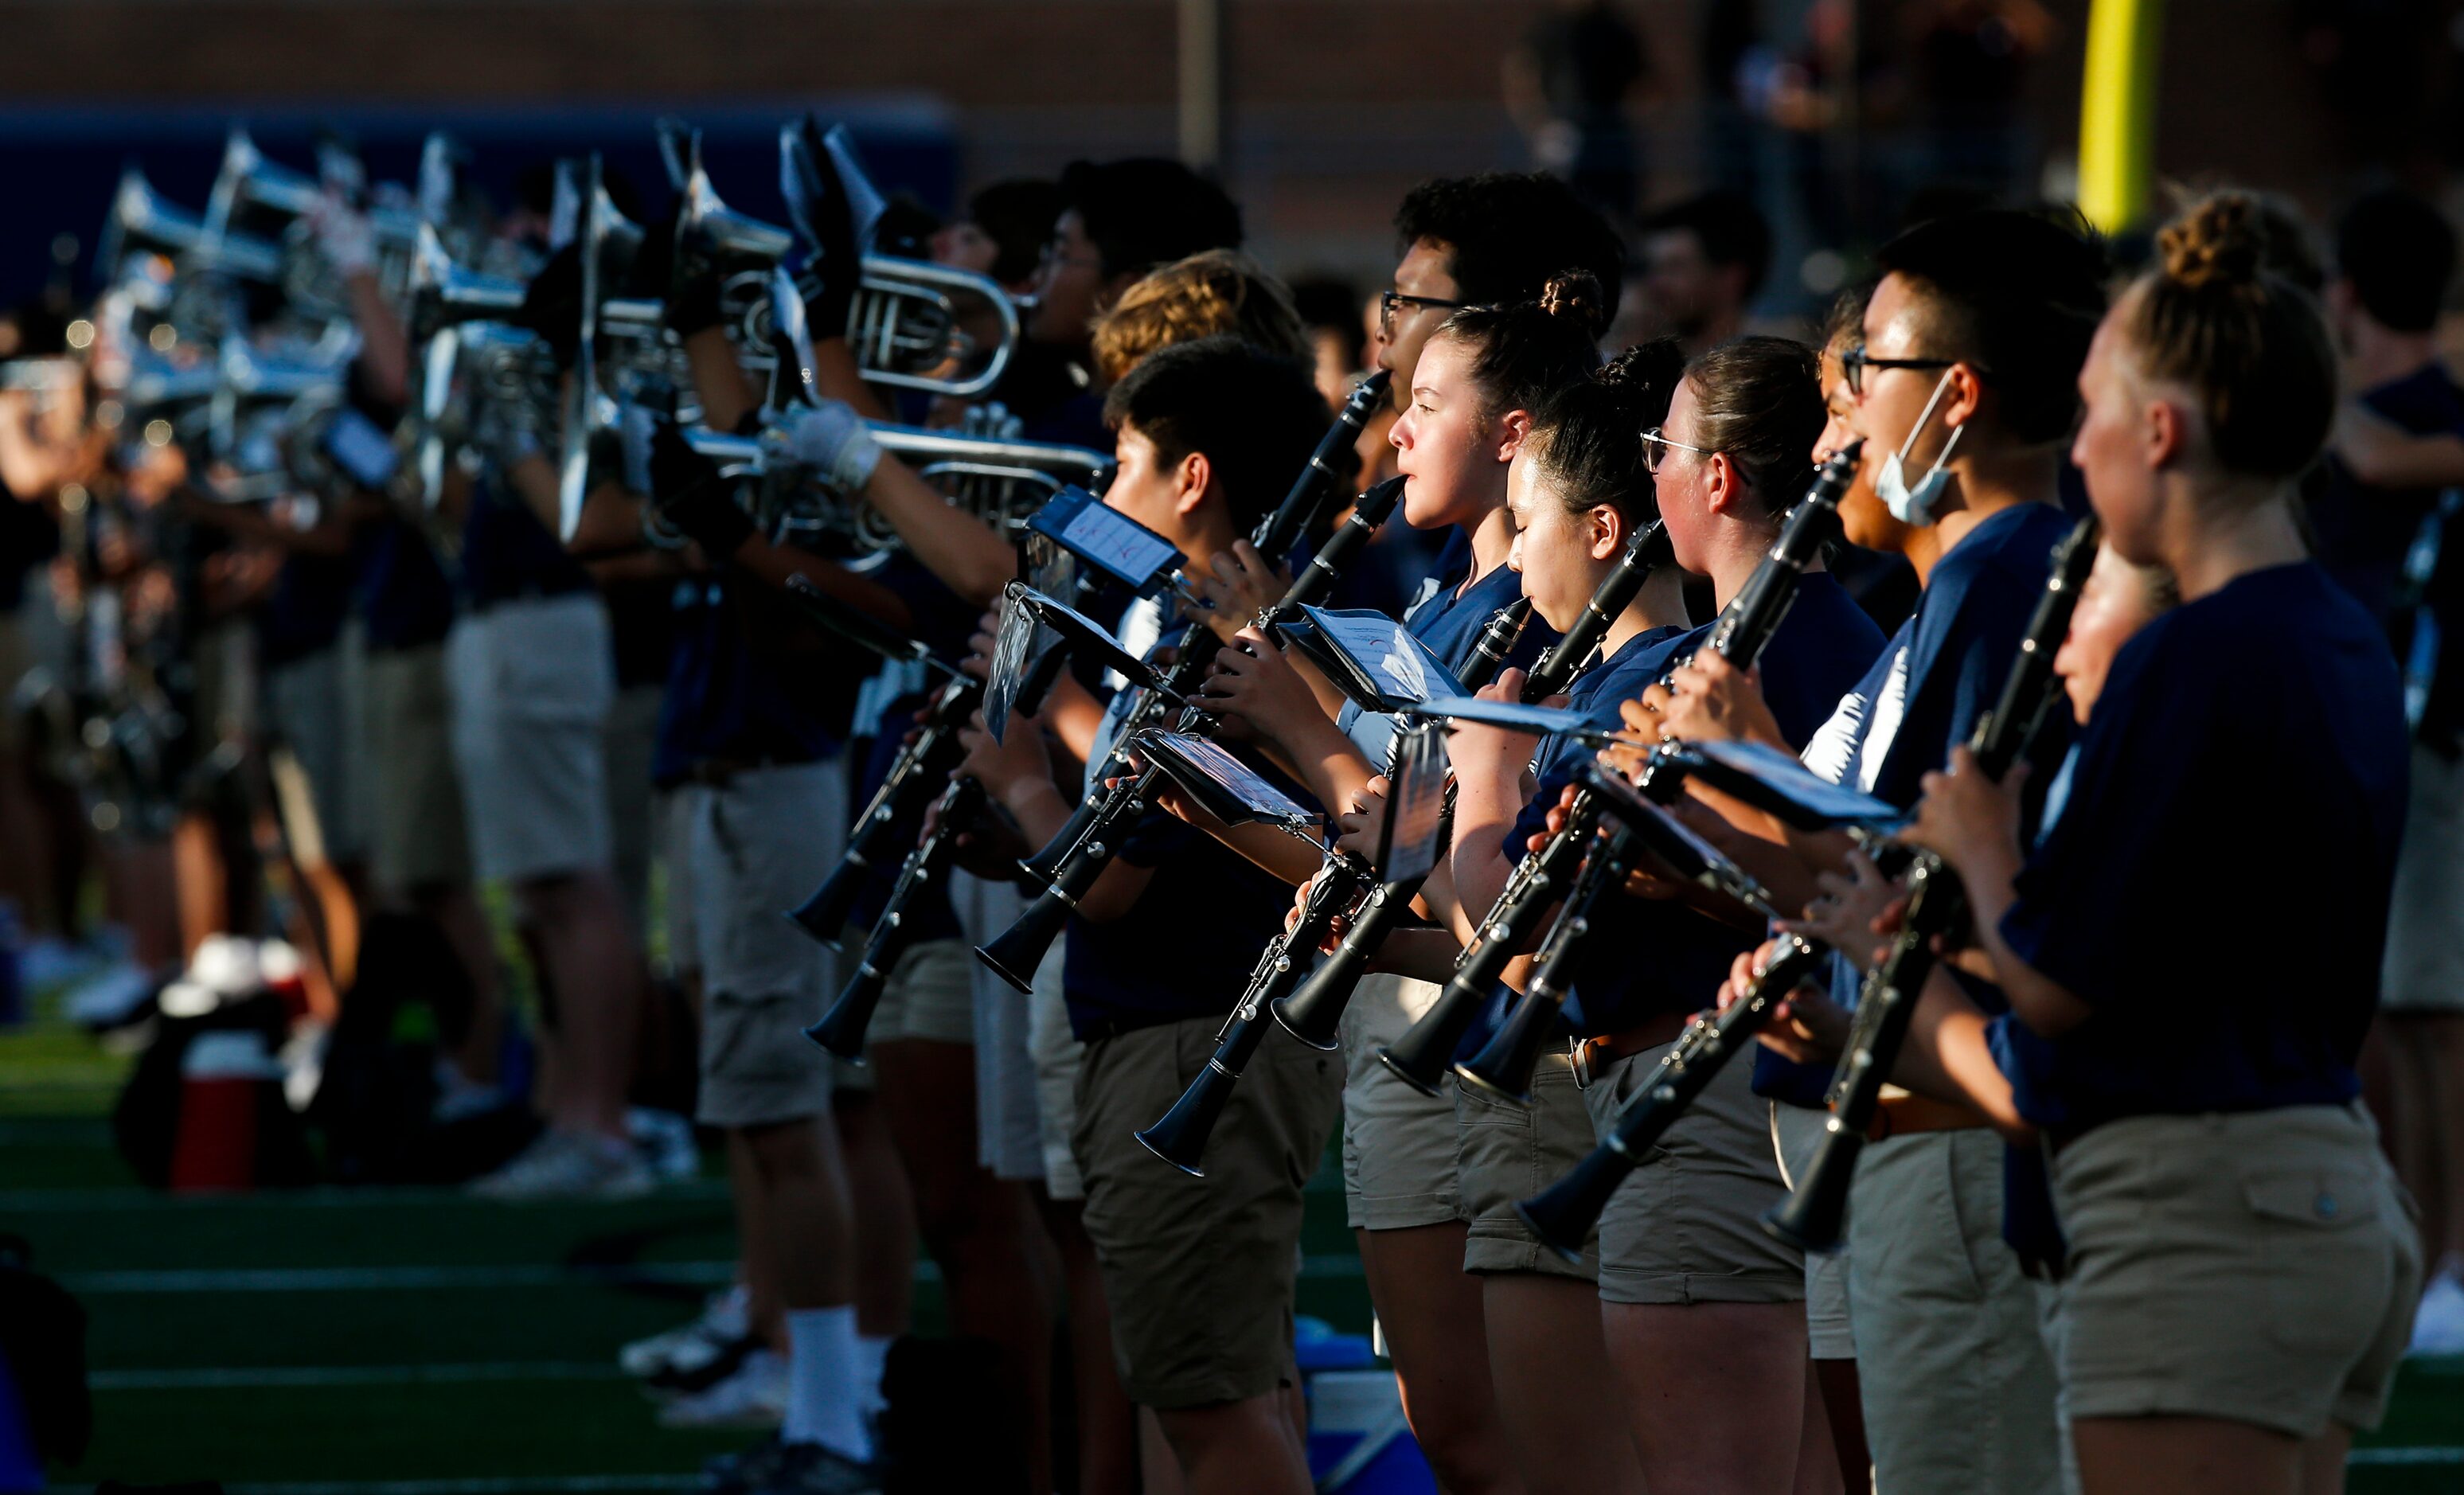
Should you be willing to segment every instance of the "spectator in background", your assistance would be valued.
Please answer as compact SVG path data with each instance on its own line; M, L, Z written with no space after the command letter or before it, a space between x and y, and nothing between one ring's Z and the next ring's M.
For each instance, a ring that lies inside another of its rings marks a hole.
M1505 60L1504 90L1507 106L1530 143L1534 165L1566 181L1587 202L1617 223L1629 220L1639 198L1641 167L1636 138L1623 109L1626 98L1649 74L1649 58L1641 36L1608 0L1561 0L1553 11L1537 20Z
M1016 294L1031 290L1060 210L1060 189L1052 183L1027 178L994 183L972 195L965 213L934 232L928 249L935 262L985 275Z
M1362 315L1362 299L1350 282L1331 275L1298 279L1291 287L1291 298L1309 336L1317 385L1331 409L1339 410L1360 372L1367 367L1368 322Z
M2423 719L2411 751L2409 802L2391 910L2377 1037L2389 1088L2387 1139L2398 1172L2422 1207L2425 1254L2431 1272L2415 1325L2414 1351L2440 1354L2464 1351L2464 775L2453 720ZM2355 203L2339 226L2327 302L2344 359L2345 381L2365 409L2414 435L2464 436L2464 391L2436 358L2432 332L2457 260L2455 231L2431 205L2400 191L2381 191ZM2342 468L2310 508L2320 559L2331 575L2394 632L2412 623L2406 556L2423 531L2453 528L2438 512L2436 489L2369 485ZM2452 703L2458 666L2451 653L2428 684L2433 702Z
M1663 333L1678 338L1690 358L1743 333L1749 309L1767 277L1771 251L1771 230L1753 203L1734 192L1712 189L1648 213L1641 225L1641 290Z

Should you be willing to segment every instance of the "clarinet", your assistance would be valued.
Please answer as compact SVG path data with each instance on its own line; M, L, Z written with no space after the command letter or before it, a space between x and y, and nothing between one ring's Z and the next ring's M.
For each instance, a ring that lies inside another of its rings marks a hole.
M1218 1046L1200 1072L1160 1120L1134 1134L1136 1140L1162 1160L1193 1176L1204 1176L1200 1162L1203 1150L1241 1076L1272 1027L1265 1016L1266 1005L1290 990L1300 971L1290 953L1313 949L1328 932L1347 894L1338 878L1327 877L1310 890L1298 919L1265 945L1240 1000L1218 1035Z
M1321 961L1302 989L1274 1007L1276 1020L1297 1038L1324 1050L1336 1048L1339 1021L1368 961L1409 909L1426 876L1375 886L1348 912L1349 926L1343 941ZM1633 537L1615 568L1603 579L1570 630L1536 663L1520 695L1526 704L1561 693L1597 648L1610 627L1631 605L1653 571L1672 561L1671 545L1661 522L1656 521ZM1486 632L1462 682L1472 692L1488 683L1511 648L1510 637L1492 652Z
M843 1060L861 1065L868 1026L886 990L888 978L913 939L903 911L907 900L924 886L943 881L955 857L957 837L964 826L972 824L984 803L984 791L978 780L964 778L952 780L937 802L938 820L933 831L922 838L906 858L882 916L874 924L855 972L822 1020L804 1029L804 1036Z
M1831 1251L1839 1242L1856 1165L1914 1015L1921 990L1937 963L1936 939L1953 934L1968 918L1968 900L1956 876L1937 855L1921 852L1908 870L1909 902L1898 936L1862 985L1849 1039L1832 1084L1830 1112L1815 1155L1790 1197L1763 1217L1763 1226L1772 1237L1805 1251ZM2062 694L2052 665L2095 559L2097 520L2082 519L2057 550L2045 588L1993 710L1979 721L1969 744L1981 772L1997 781L2037 741Z
M1194 1176L1202 1176L1198 1161L1230 1093L1268 1031L1267 1014L1290 1032L1291 993L1309 970L1302 962L1329 934L1336 918L1356 908L1375 884L1375 869L1349 854L1331 851L1309 885L1297 921L1267 942L1243 996L1219 1036L1218 1050L1163 1118L1135 1136L1157 1156ZM1520 598L1492 617L1482 632L1471 663L1482 683L1492 677L1511 649L1530 611L1529 600ZM1335 1044L1311 1042L1313 1047L1332 1049Z
M1600 812L1596 795L1578 790L1561 829L1522 860L1462 955L1444 992L1409 1032L1377 1055L1392 1072L1425 1094L1435 1096L1456 1052L1516 953L1529 943L1559 888L1583 861ZM1824 464L1804 498L1789 513L1771 550L1713 626L1707 647L1740 669L1750 669L1777 631L1794 601L1797 583L1837 529L1837 504L1853 478L1861 444L1853 442ZM1483 1075L1508 1093L1528 1091L1529 1079L1491 1072ZM1556 1013L1552 1004L1538 1012L1516 1012L1507 1019L1510 1026L1536 1022ZM1527 992L1517 1007L1533 1006L1535 999Z
M1147 692L1127 713L1113 741L1112 762L1121 770L1113 787L1104 785L1111 772L1089 766L1089 800L1036 858L1023 866L1032 875L1040 875L1038 864L1050 863L1048 883L1009 930L976 950L979 959L1022 993L1030 989L1033 972L1072 912L1116 854L1120 837L1148 806L1164 779L1160 767L1129 775L1127 745L1174 700L1184 704L1175 731L1210 731L1216 718L1190 700L1212 661L1212 635L1203 624L1193 624L1180 636L1177 656L1160 690ZM1340 483L1328 462L1355 439L1383 385L1382 370L1357 390L1282 504L1263 520L1252 540L1264 557L1287 553L1314 520L1331 484ZM1317 599L1336 577L1313 559L1280 600L1257 615L1260 627L1270 626ZM1320 554L1340 545L1353 551L1366 538L1349 525L1320 546Z
M837 950L843 930L875 866L886 864L896 849L898 827L933 785L945 780L963 755L957 737L982 703L983 684L963 676L948 682L931 705L916 740L905 745L860 816L842 861L817 890L787 916L815 940Z
M1820 942L1791 935L1779 955L1758 972L1749 987L1715 1017L1696 1016L1635 1099L1618 1114L1605 1138L1564 1177L1542 1194L1514 1204L1515 1213L1541 1242L1571 1262L1579 1262L1582 1247L1617 1187L1646 1157L1650 1150L1737 1053L1749 1049L1775 1002L1820 970L1830 951Z
M1307 534L1331 496L1349 481L1333 465L1352 447L1384 398L1392 375L1381 369L1369 374L1355 389L1280 505L1262 519L1250 539L1255 549L1272 565ZM1021 865L1036 884L1053 884L1065 860L1093 840L1091 834L1109 801L1103 781L1116 774L1089 765L1087 793L1067 822L1038 853ZM1185 699L1196 692L1206 673L1218 642L1203 622L1187 625L1176 641L1176 660L1164 679L1174 696ZM1114 739L1113 768L1126 772L1127 761L1118 749L1139 731L1159 721L1170 701L1151 692L1133 705ZM1283 617L1324 593L1333 583L1335 573L1319 567L1314 557L1276 606ZM1338 561L1354 555L1400 497L1403 480L1397 478L1375 520L1358 533L1348 523L1322 550L1339 545ZM1371 489L1372 496L1387 491L1387 483Z

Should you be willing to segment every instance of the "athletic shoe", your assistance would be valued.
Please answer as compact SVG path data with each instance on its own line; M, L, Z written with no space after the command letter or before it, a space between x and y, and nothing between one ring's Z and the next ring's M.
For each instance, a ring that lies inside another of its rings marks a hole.
M751 1489L750 1495L876 1495L883 1485L877 1471L819 1443L785 1444L771 1480Z
M62 998L61 1010L68 1019L82 1027L99 1031L122 1025L141 1016L164 983L162 978L132 961L122 961L100 970L70 988Z
M745 1356L736 1373L702 1391L667 1403L657 1416L660 1425L672 1428L774 1427L782 1422L788 1392L788 1370L784 1358L767 1350L758 1350Z
M663 1180L690 1179L698 1176L702 1160L691 1120L676 1112L637 1106L627 1110L627 1134L652 1174Z
M2447 1355L2464 1353L2464 1285L2451 1272L2440 1272L2428 1286L2418 1306L2408 1355Z
M625 1374L640 1380L678 1369L693 1370L705 1366L746 1334L746 1294L741 1285L709 1296L699 1316L671 1330L628 1343L620 1349L619 1363Z
M628 1144L623 1140L570 1134L551 1130L542 1133L530 1147L495 1172L472 1182L467 1189L476 1197L509 1202L556 1199L612 1199L637 1198L651 1191L656 1183Z

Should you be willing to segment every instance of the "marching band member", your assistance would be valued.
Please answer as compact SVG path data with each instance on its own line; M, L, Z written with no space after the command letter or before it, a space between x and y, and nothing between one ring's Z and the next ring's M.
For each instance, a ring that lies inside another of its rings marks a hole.
M2224 193L2199 203L2160 236L2161 265L2129 286L2102 321L2079 382L2087 411L2072 450L2115 553L2171 572L2183 600L2122 646L2090 715L2058 817L2032 853L2021 846L2015 792L1985 782L1963 751L1933 776L1907 839L1949 861L1968 890L1977 937L2011 1011L1989 1020L1945 980L1927 986L1912 1083L1951 1088L2047 1148L2069 1260L2057 1317L2067 1410L2083 1486L2093 1495L2186 1487L2339 1490L2349 1436L2382 1416L2421 1280L2418 1235L2358 1097L2353 1060L2372 1010L2405 795L2407 739L2398 683L2372 619L2307 558L2293 486L2325 442L2338 386L2334 356L2314 300L2262 269L2248 200ZM2332 879L2253 880L2229 870L2282 858L2288 822Z

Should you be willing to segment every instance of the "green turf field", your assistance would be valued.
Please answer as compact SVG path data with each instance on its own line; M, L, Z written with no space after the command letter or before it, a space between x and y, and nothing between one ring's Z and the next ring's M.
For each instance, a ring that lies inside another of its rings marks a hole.
M676 1485L707 1457L747 1437L670 1432L613 1366L618 1344L679 1321L726 1272L732 1250L724 1189L713 1180L679 1187L640 1202L498 1207L431 1191L320 1192L193 1200L166 1198L136 1187L113 1152L105 1118L121 1065L75 1033L40 1028L0 1035L0 1227L31 1238L42 1268L59 1277L86 1305L97 1418L93 1450L63 1484L214 1478L263 1495L508 1495L519 1491L619 1491ZM2409 1366L2393 1417L2357 1460L2351 1489L2364 1495L2464 1490L2464 1361ZM1331 1168L1312 1187L1301 1308L1358 1331L1370 1313ZM929 1332L938 1320L938 1287L927 1268L918 1276L918 1328Z

